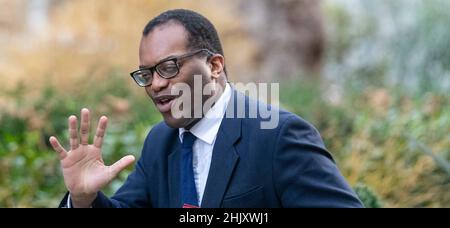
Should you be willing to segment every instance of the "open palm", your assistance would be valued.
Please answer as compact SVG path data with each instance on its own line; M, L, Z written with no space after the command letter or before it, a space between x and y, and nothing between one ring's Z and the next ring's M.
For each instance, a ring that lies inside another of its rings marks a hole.
M121 171L134 162L134 156L126 156L110 166L106 166L103 161L101 149L107 125L107 118L104 116L100 118L94 139L93 144L88 145L89 135L89 129L90 123L89 110L83 109L81 112L80 137L78 137L77 124L77 118L71 115L68 120L70 140L70 150L66 151L54 136L50 137L50 142L54 149L59 155L61 165L65 184L73 198L79 198L93 196L116 177Z

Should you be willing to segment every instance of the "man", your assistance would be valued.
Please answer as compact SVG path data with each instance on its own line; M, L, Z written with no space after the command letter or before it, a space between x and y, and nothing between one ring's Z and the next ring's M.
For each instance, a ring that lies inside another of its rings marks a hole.
M63 149L55 137L51 137L50 142L60 157L65 184L69 191L61 202L60 207L261 207L362 207L361 203L339 172L330 155L325 148L318 132L309 124L297 116L286 111L278 110L279 122L273 129L261 129L260 124L264 119L260 117L237 116L239 111L225 117L229 110L235 109L241 99L247 109L252 106L270 107L252 100L231 88L227 81L224 56L220 41L214 26L203 16L188 10L173 10L163 13L150 21L144 29L139 51L140 69L130 74L138 84L143 87L163 116L164 121L153 128L145 140L141 157L123 186L110 199L99 191L122 170L134 162L134 156L126 156L111 166L105 166L101 156L101 148L107 123L107 117L100 118L92 146L88 145L89 113L87 109L82 109L79 137L77 131L77 117L69 116L70 152ZM180 95L172 92L184 84L192 93L184 89ZM178 116L177 108L186 115ZM201 102L196 101L200 92ZM199 109L205 111L196 116ZM196 79L200 79L201 83L196 83ZM209 85L209 92L204 92Z

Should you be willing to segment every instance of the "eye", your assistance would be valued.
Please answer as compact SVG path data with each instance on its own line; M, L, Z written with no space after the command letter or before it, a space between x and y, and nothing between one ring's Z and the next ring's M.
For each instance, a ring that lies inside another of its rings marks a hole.
M143 79L147 80L151 79L152 75L152 74L149 70L145 70L141 72L140 75Z
M164 74L164 76L172 76L178 72L178 68L175 62L173 61L167 61L160 64L159 64L157 68L160 73Z
M152 75L151 70L146 69L142 69L144 70L141 70L137 73L136 73L134 77L137 82L138 80L138 84L145 85L151 83L153 77L153 73Z

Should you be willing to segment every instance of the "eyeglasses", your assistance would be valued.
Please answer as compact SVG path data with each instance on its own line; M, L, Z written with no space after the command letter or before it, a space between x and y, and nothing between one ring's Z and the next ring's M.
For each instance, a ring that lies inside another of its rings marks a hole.
M131 76L134 80L139 86L144 87L148 86L152 84L153 77L155 70L158 74L158 75L165 79L169 79L174 77L178 75L180 68L179 61L186 58L194 56L202 52L206 52L210 56L214 54L207 49L201 49L196 51L195 51L176 57L172 57L168 59L163 60L152 67L148 67L140 69L130 73Z

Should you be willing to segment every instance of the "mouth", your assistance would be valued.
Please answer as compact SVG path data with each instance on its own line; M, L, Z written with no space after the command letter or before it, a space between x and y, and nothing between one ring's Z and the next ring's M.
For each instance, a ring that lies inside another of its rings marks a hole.
M173 103L177 97L178 96L168 95L162 95L154 98L154 101L158 110L162 113L166 113L170 111Z

